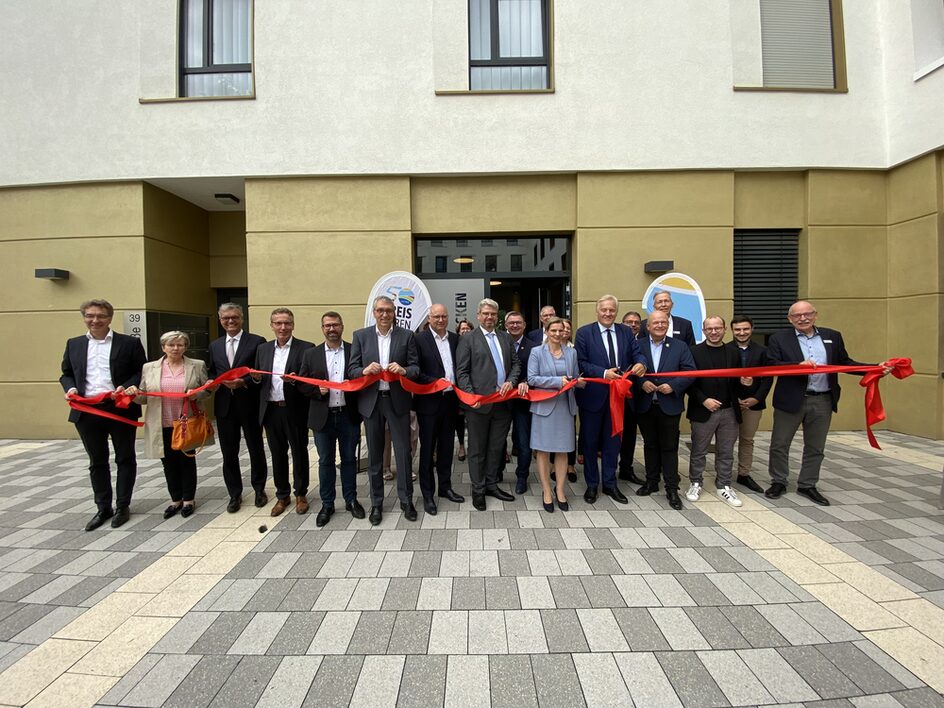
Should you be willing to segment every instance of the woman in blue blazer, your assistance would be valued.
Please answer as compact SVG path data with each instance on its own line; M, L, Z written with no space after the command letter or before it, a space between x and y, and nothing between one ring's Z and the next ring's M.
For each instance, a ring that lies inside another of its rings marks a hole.
M574 419L578 410L572 389L563 394L544 401L532 402L531 448L537 452L538 471L543 493L543 505L546 512L553 513L555 497L562 512L570 509L565 493L567 458L566 454L556 454L554 462L556 481L556 495L552 494L550 478L550 453L570 453L576 447ZM578 379L578 386L583 384L579 374L576 350L563 344L564 324L560 318L553 317L545 325L547 338L546 343L532 350L528 363L528 383L532 390L559 390L572 379Z

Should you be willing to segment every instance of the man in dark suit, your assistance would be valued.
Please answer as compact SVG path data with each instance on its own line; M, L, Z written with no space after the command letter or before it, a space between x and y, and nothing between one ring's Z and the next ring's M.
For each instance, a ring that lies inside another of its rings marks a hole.
M624 412L624 427L621 441L618 478L639 485L643 484L644 480L637 478L634 469L634 459L637 437L637 423L634 404L631 398L626 398ZM639 336L642 319L639 313L635 311L628 311L623 316L621 322L630 329L634 338Z
M126 388L139 385L146 355L139 339L113 332L110 327L115 309L107 300L96 299L84 302L80 308L88 333L67 341L62 363L60 382L67 398L72 394L89 397L108 392L120 393ZM136 476L135 426L71 409L68 420L74 424L88 454L90 479L98 511L86 525L85 531L93 531L111 517L111 526L117 528L126 522L130 515L129 508ZM109 401L97 407L133 422L141 416L141 407L133 402L125 409L116 408L113 402ZM115 490L115 509L112 508L113 494L109 461L108 440L110 436L114 448L117 472Z
M532 455L530 443L531 431L531 418L530 401L520 399L512 401L512 440L517 458L515 494L526 493ZM522 313L515 311L508 311L505 316L505 328L512 340L515 353L519 360L522 378L526 378L529 356L533 348L539 345L524 335L526 323Z
M465 499L452 489L452 467L455 437L455 424L458 411L458 400L453 388L441 392L414 396L414 405L418 420L420 445L419 468L419 478L426 514L437 515L437 508L435 500L436 482L433 471L435 454L435 466L438 479L438 496L460 504ZM419 364L418 383L427 384L444 378L455 384L455 362L459 338L457 334L449 330L449 317L447 308L441 304L433 304L429 311L429 328L416 335Z
M379 381L359 392L358 401L359 410L365 421L371 494L370 522L374 525L381 523L384 492L382 473L382 461L385 438L385 426L389 427L397 466L397 487L401 510L408 521L416 521L417 515L412 497L413 489L411 473L410 422L412 397L399 383ZM351 379L380 373L384 370L415 380L419 372L418 357L414 335L410 330L395 325L395 305L389 297L379 295L372 304L376 325L357 330L354 334L347 376Z
M270 316L270 325L276 337L273 341L266 342L257 348L255 366L257 370L274 372L271 376L252 377L261 385L259 400L259 422L265 430L272 461L272 471L277 499L271 511L272 516L280 516L290 504L292 487L296 497L295 509L298 514L307 513L309 506L307 498L309 482L308 432L307 423L309 403L307 398L297 391L292 380L283 379L282 374L295 374L299 371L305 351L313 347L313 343L293 338L294 316L290 309L282 307L273 310ZM293 485L289 485L288 462L289 450L292 456Z
M837 374L811 374L807 376L779 376L773 395L774 417L769 456L770 485L764 495L775 500L785 492L789 471L789 449L798 428L803 426L803 450L797 492L820 505L829 505L829 501L816 489L832 415L836 411L841 391ZM772 365L803 364L812 367L819 365L860 365L848 355L839 331L815 326L817 314L813 305L806 301L798 301L789 308L788 319L794 327L774 333L768 341L768 356Z
M738 402L741 412L741 423L739 427L738 448L738 471L736 480L738 484L758 493L764 491L751 475L753 462L754 438L766 405L765 401L773 382L773 377L754 377L750 386L741 386L738 395ZM733 341L726 345L738 354L742 367L758 367L768 365L767 348L762 345L752 341L753 325L751 318L743 315L736 315L731 322Z
M227 512L234 513L240 509L243 484L239 462L240 438L244 436L250 459L250 481L255 493L255 506L261 508L269 501L265 491L267 466L262 437L262 428L259 422L259 387L249 385L250 376L231 381L225 381L215 390L214 405L218 437L223 458L223 476L230 499L227 508ZM213 379L233 368L254 366L257 348L266 341L260 336L243 331L243 309L237 303L224 303L217 312L225 334L209 344L208 376Z
M646 373L645 361L629 328L615 322L619 303L614 295L605 295L597 301L596 309L597 321L579 328L576 334L575 345L582 377L617 380L625 370L638 377ZM584 474L587 486L584 499L591 504L596 501L601 481L604 494L623 504L629 502L618 487L616 474L621 439L611 435L611 417L609 403L609 385L588 383L585 389L576 389L576 398L580 413L584 460ZM598 453L602 449L602 481L598 465Z
M553 305L545 305L539 311L540 326L527 334L527 338L531 340L537 347L545 342L545 325L550 318L557 316L556 310Z
M669 328L667 332L668 337L682 340L691 347L695 345L694 329L691 321L682 317L671 315L673 304L670 293L666 291L659 291L654 295L653 302L654 311L660 311L665 312L669 319ZM647 326L648 320L642 320L638 337L643 338L647 335Z
M643 435L646 472L646 482L635 492L639 496L648 496L658 491L660 476L664 480L667 498L672 509L681 510L683 505L678 494L679 481L678 460L680 418L684 408L683 393L692 383L692 378L647 376L634 382L633 393L639 427ZM668 315L657 310L650 319L651 327L646 337L640 340L640 349L650 372L663 372L694 370L695 364L687 344L667 337Z
M336 456L340 452L341 464L340 468L342 491L346 509L355 519L364 519L365 511L357 499L356 479L357 469L357 447L359 442L361 417L357 407L357 394L298 382L297 389L310 398L308 420L319 456L319 489L322 506L316 517L316 525L321 528L328 523L335 509L337 469ZM301 377L312 378L340 383L346 380L351 351L350 343L343 341L343 321L340 313L329 311L322 315L321 326L325 342L305 351L299 373Z
M730 506L739 507L743 504L732 487L733 455L741 418L738 396L741 384L749 385L753 381L739 377L695 378L688 390L687 418L691 421L691 450L689 468L690 487L686 495L688 501L697 502L703 489L703 480L709 446L714 437L716 482L717 495ZM704 341L690 349L697 370L741 368L739 354L724 345L725 321L720 316L708 316L703 323Z
M478 304L477 317L480 326L458 340L456 372L458 388L469 393L486 395L498 392L505 394L517 386L519 394L527 393L528 387L526 381L519 383L521 376L520 360L515 355L510 335L495 330L499 311L498 303L486 297ZM480 512L486 509L485 496L491 496L502 501L513 501L515 497L498 487L498 474L504 460L503 452L512 418L511 407L508 402L494 404L465 406L468 434L468 461L474 508Z

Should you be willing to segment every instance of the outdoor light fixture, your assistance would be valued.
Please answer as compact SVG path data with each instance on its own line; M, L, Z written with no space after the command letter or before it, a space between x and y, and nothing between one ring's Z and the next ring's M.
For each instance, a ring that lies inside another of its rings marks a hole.
M498 286L502 285L502 281L500 280L490 280L490 286Z
M68 280L70 276L70 272L67 270L55 268L36 268L34 272L34 277L38 279L61 280Z
M644 273L662 273L669 272L674 270L674 261L668 260L663 260L659 261L649 261L644 264Z
M219 202L226 205L237 205L240 203L240 199L236 196L230 193L214 193L214 198Z
M467 256L461 256L454 259L453 258L453 262L457 264L469 264L474 263L474 258Z

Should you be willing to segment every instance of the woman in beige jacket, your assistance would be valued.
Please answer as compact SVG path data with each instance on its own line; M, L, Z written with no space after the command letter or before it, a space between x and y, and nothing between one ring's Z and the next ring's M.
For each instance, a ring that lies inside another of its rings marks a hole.
M174 420L181 416L183 398L169 398L138 396L136 401L147 405L145 411L145 453L147 457L161 459L168 489L172 503L163 513L165 520L180 512L184 518L193 514L197 480L196 459L171 447ZM127 393L166 392L188 393L207 382L207 368L203 361L183 356L190 344L189 335L180 331L170 331L159 337L164 356L143 366L140 386L126 389ZM191 397L191 416L194 408L200 405L196 400L209 394L205 391ZM205 444L214 442L210 437Z

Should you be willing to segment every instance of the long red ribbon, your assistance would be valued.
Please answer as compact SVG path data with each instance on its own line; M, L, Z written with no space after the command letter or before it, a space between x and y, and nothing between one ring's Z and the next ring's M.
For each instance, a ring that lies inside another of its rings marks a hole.
M807 376L811 374L863 373L860 385L866 388L865 397L866 427L870 446L881 449L870 427L886 419L878 384L886 367L890 367L892 375L901 380L914 374L910 358L893 358L880 365L858 365L852 366L822 365L814 367L796 364L790 365L646 373L650 377L685 377L689 378ZM286 374L282 377L311 385L347 392L359 391L379 381L399 382L406 391L418 395L435 393L452 387L459 399L470 407L478 403L484 405L512 400L545 401L562 394L577 385L577 380L571 380L559 390L532 390L520 396L516 386L504 394L497 392L484 395L468 393L457 388L445 378L426 384L420 384L386 370L381 373L338 382ZM619 379L584 378L586 382L610 385L609 405L611 416L611 432L614 437L623 431L624 400L631 397L632 383L626 373ZM138 395L168 398L182 398L212 388L225 381L240 379L251 374L272 375L272 372L254 370L247 367L238 367L225 372L212 381L187 393L142 392ZM113 399L110 392L91 397L69 396L69 405L75 410L112 419L139 427L143 424L91 406ZM113 398L116 408L127 408L134 397L121 392Z

